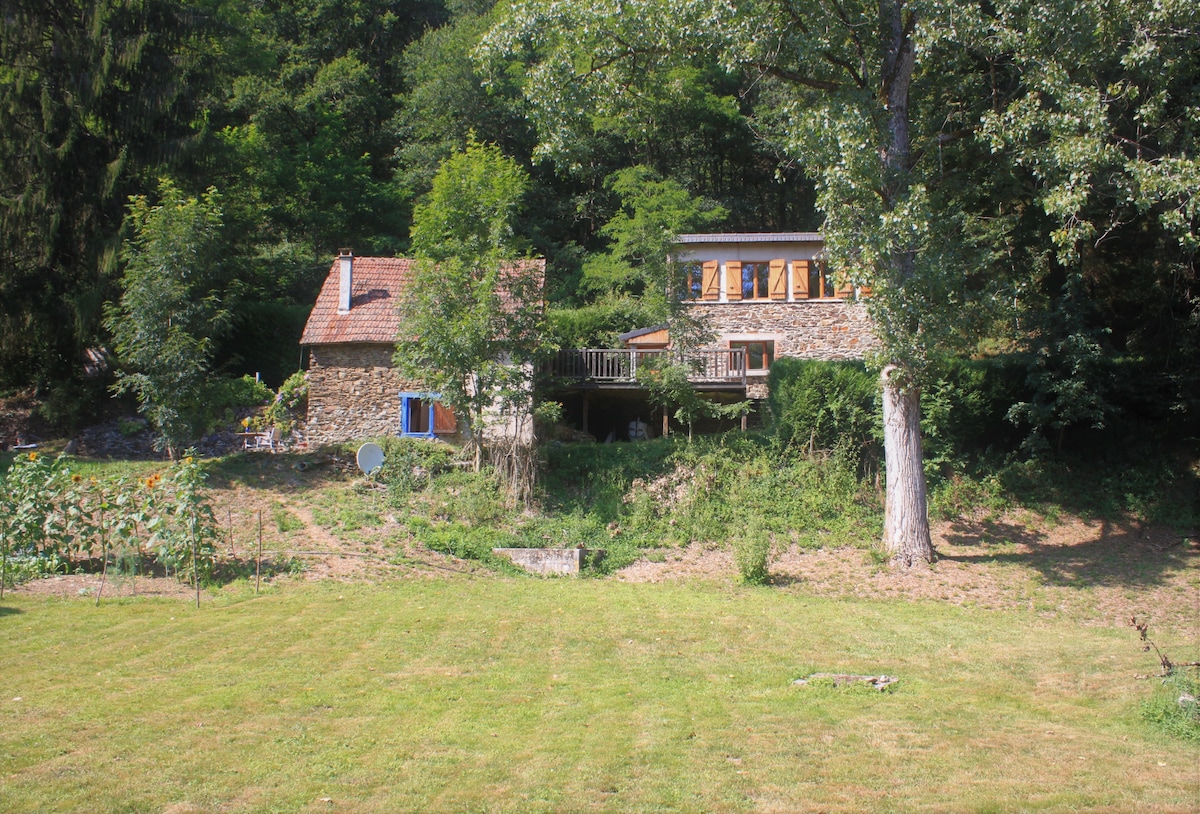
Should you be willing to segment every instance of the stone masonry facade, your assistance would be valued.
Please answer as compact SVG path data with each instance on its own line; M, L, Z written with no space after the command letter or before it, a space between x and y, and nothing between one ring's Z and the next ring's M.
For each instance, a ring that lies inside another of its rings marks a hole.
M866 308L863 304L849 301L824 301L778 302L747 301L728 303L692 303L692 307L718 337L716 347L727 347L730 340L761 339L774 341L774 358L791 357L826 360L860 360L877 344ZM746 394L752 398L763 398L767 396L765 376L755 377L752 371Z
M406 381L391 364L396 340L402 333L397 305L404 291L415 282L414 260L404 258L356 257L346 249L334 260L301 335L301 345L309 349L307 439L314 446L374 437L396 436L406 431L403 414L407 408L408 434L460 443L470 437L468 424L444 405L427 400L427 389L419 381ZM518 260L504 270L542 285L545 271L545 260ZM502 291L502 299L512 292Z
M401 424L399 393L403 391L419 391L419 387L402 379L392 364L393 345L359 343L334 345L315 345L311 347L308 375L309 397L306 432L308 443L314 446L371 437L399 435Z

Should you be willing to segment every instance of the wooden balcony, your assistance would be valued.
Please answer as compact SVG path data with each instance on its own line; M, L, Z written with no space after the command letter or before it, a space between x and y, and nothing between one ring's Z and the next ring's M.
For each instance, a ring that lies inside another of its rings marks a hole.
M549 377L562 381L573 381L593 386L638 387L638 369L651 364L664 354L674 352L665 350L629 349L569 349L560 351L548 362L545 372ZM688 380L700 388L740 386L744 388L746 383L746 351L741 348L692 351L684 360L691 369Z

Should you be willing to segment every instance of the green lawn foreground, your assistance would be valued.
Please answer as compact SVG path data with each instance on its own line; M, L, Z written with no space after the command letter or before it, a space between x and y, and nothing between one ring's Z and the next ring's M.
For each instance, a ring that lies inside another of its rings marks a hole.
M341 812L442 811L1195 811L1200 799L1200 751L1150 730L1137 713L1153 686L1132 676L1157 668L1130 630L1081 626L1065 620L922 603L824 600L793 593L705 584L624 584L611 581L490 577L346 584L290 584L270 594L194 607L169 600L76 601L17 596L0 603L0 811ZM813 670L895 674L902 680L890 693L794 687L791 679ZM1195 631L1159 631L1158 641L1193 648Z

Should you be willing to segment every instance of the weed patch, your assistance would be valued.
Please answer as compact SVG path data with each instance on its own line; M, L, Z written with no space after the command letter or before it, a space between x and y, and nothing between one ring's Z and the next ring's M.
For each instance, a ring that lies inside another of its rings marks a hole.
M1170 736L1191 742L1200 743L1200 661L1176 663L1149 637L1148 625L1134 617L1128 622L1139 634L1143 652L1153 651L1158 659L1161 669L1159 686L1151 697L1142 703L1142 714L1147 721Z
M1143 716L1151 725L1172 737L1192 743L1200 744L1200 675L1193 669L1191 673L1182 668L1162 678L1151 697L1142 703L1141 711Z
M487 527L473 527L451 522L431 522L424 518L415 517L408 520L408 531L416 540L431 550L461 558L480 561L490 566L507 570L514 570L508 561L493 554L492 549L519 546L519 540L507 532Z
M297 517L281 503L276 502L271 508L271 518L277 529L281 533L289 533L303 528L303 522Z

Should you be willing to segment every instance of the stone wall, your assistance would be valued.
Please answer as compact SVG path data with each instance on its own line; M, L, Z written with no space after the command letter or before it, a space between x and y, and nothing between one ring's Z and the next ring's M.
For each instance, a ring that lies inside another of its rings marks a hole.
M728 347L728 341L757 339L774 341L774 358L791 357L827 360L861 359L877 344L865 306L859 303L842 301L694 303L690 306L719 337L715 346ZM752 398L766 398L765 375L750 373L746 394Z
M725 346L729 339L761 338L774 340L776 358L787 356L828 360L861 359L876 343L865 306L850 302L828 301L785 303L759 302L733 303L695 303L691 306L720 338L717 346Z
M419 387L402 379L392 365L393 346L378 344L313 345L310 349L310 362L308 374L308 408L306 432L308 443L313 446L379 436L399 435L401 426L399 394L403 391L420 391Z

